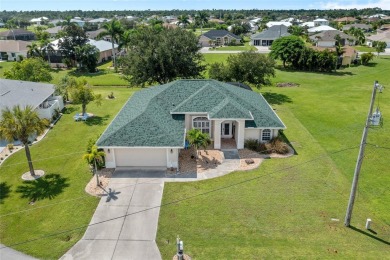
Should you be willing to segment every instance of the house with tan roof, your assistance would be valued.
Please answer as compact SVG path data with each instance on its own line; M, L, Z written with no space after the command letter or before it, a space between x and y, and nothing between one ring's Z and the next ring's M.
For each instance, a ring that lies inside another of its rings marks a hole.
M189 130L194 128L208 134L212 140L212 144L215 149L220 149L225 142L234 143L237 149L243 149L245 139L256 139L262 142L267 142L278 135L279 131L287 128L261 94L241 87L213 80L178 80L167 84L151 87L135 93L128 101L97 141L97 147L104 149L106 155L105 162L107 168L142 166L152 166L168 168L178 168L179 151L186 148L186 134Z
M337 35L341 38L341 42L339 43L343 46L348 45L355 45L355 41L356 41L355 37L344 33L337 30L332 30L330 31L326 31L316 34L313 35L309 37L316 45L318 47L335 47L336 43L336 39L335 39Z
M21 56L25 58L27 57L27 53L28 49L27 46L31 44L31 42L18 40L0 40L0 60L17 61L19 61Z

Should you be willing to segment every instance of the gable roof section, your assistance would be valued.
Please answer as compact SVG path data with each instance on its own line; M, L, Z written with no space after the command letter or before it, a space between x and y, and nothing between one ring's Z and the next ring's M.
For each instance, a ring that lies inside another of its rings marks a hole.
M22 29L12 29L14 30L9 30L1 32L0 33L0 37L5 37L25 35L36 35L33 32Z
M29 105L36 108L44 101L50 96L54 93L54 84L48 84L16 80L0 79L0 110L4 109L7 107L11 108L15 105L19 105L22 107Z
M355 37L349 35L337 30L329 30L331 31L326 31L310 36L310 39L314 40L323 41L335 41L336 34L337 36L338 34L341 38L342 39L355 39Z
M269 128L285 128L284 125L261 95L232 85L212 80L178 80L167 84L153 87L135 93L128 101L97 142L98 147L183 147L185 134L185 114L206 113L210 119L246 119L246 127Z
M238 40L242 39L238 36L225 30L211 30L205 33L202 35L210 39L215 40L217 38L221 38L227 36L227 35L232 37Z
M283 25L273 25L273 26L257 34L251 36L251 39L257 39L274 40L284 36L288 36L291 34L287 32L288 28L287 26Z

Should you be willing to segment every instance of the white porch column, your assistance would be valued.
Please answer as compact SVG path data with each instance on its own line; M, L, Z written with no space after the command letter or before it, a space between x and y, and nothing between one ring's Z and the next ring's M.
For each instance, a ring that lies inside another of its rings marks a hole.
M245 128L245 120L238 120L236 121L237 123L236 129L237 133L237 139L236 141L237 145L237 149L243 149L244 147Z
M213 120L212 122L214 125L214 139L213 137L214 143L214 149L221 149L221 126L222 120Z

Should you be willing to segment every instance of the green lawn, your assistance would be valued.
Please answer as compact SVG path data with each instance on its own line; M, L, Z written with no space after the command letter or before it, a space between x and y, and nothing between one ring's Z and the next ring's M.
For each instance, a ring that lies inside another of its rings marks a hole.
M247 45L243 45L245 46L228 46L220 47L215 49L211 49L209 50L218 51L242 51L257 50L256 47Z
M366 46L354 46L355 49L361 52L374 52L374 53L376 52L375 48L370 47Z
M383 149L367 145L352 222L354 229L344 228L343 223L359 144L368 108L374 79L385 85L389 83L385 73L390 66L390 58L376 58L370 67L359 66L342 70L335 74L277 71L273 82L299 82L299 87L287 88L265 87L260 90L271 103L287 126L285 134L296 150L297 155L291 158L266 160L259 169L248 172L236 172L217 179L191 183L166 183L164 187L163 206L160 213L157 242L164 259L170 259L175 253L175 239L178 234L184 240L186 253L197 259L311 258L320 259L337 257L346 258L378 259L388 255L390 239L390 210L388 206L390 199L388 164L390 153L389 125L385 119L383 128L378 127L370 129L368 142L387 148ZM380 108L385 117L390 114L389 92L386 88L380 96ZM365 218L372 218L374 223L372 228L376 234L364 229ZM190 197L178 203L168 203ZM217 57L207 57L212 60Z
M44 170L46 174L40 181L35 183L21 181L21 175L28 170L24 151L19 151L12 155L5 163L0 166L0 239L2 243L41 259L57 259L82 237L87 225L90 221L99 199L86 194L84 189L91 177L87 164L81 158L86 149L87 143L89 139L98 137L105 129L129 97L136 89L110 87L112 88L95 88L95 92L102 94L104 98L113 91L116 100L103 99L102 106L98 107L92 103L86 109L97 116L86 122L74 122L73 115L81 110L80 106L70 105L63 116L43 140L30 148L35 168ZM33 205L29 205L32 195L39 199ZM57 235L51 236L64 231L70 231Z

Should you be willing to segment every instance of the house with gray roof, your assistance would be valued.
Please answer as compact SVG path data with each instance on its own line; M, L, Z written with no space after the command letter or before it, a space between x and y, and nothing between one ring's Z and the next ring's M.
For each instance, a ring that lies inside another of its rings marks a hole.
M9 30L1 32L0 33L0 40L16 40L31 41L35 39L35 35L33 32L22 29L11 29L13 30Z
M27 106L32 106L37 112L40 118L46 118L51 120L57 109L61 111L64 107L63 100L61 96L55 96L55 88L53 84L40 83L16 80L0 79L0 111L6 108L6 107L11 108L16 105L23 107Z
M105 161L107 168L139 166L178 167L178 161L179 151L185 148L186 133L191 129L195 128L210 135L215 149L221 149L221 144L226 140L233 141L238 149L243 149L245 139L256 139L262 142L266 142L277 136L279 130L287 128L261 94L229 84L213 80L178 80L167 84L152 87L139 91L133 95L103 133L97 142L98 147L104 149L106 154Z
M368 32L372 30L372 25L370 24L347 24L345 25L344 25L342 29L343 31L347 31L351 29L352 27L363 30L364 32Z
M336 43L336 35L340 36L341 40L340 44L343 46L348 45L353 46L351 45L355 45L356 38L353 36L346 34L343 32L336 30L329 30L331 31L326 31L316 34L313 35L309 37L316 45L318 47L327 47L325 48L331 47L335 47Z
M271 46L274 40L281 38L281 37L290 36L290 33L288 33L288 27L284 25L273 25L273 26L257 34L252 35L251 38L250 44L256 46Z
M233 42L240 43L241 39L240 37L226 30L211 30L207 32L206 32L200 36L199 40L199 44L203 47L217 46L228 45Z

